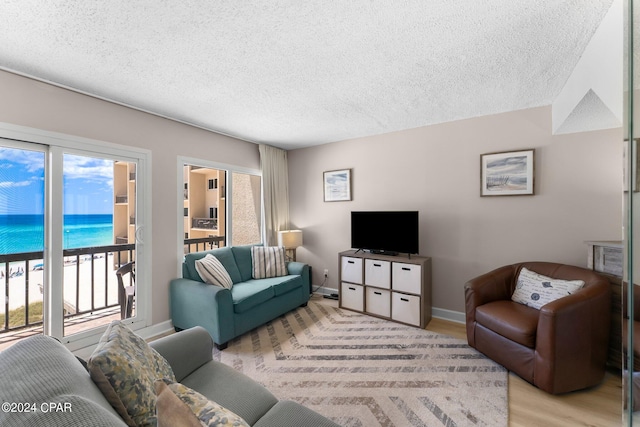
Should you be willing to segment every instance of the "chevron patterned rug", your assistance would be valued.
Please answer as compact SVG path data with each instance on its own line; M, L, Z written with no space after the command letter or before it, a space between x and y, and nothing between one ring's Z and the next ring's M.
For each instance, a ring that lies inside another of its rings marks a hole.
M468 346L465 341L338 308L337 302L313 296L307 307L297 309L232 341L225 351L214 350L214 357L260 382L280 399L294 400L324 415L344 427L401 426L504 426L508 425L507 370Z

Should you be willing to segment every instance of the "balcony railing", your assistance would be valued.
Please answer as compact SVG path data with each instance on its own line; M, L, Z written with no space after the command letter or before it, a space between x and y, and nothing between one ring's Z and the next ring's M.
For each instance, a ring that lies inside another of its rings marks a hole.
M218 227L218 219L216 218L192 218L192 228L204 229L211 230L216 230Z
M128 201L128 196L126 195L116 195L115 198L115 203L118 204L126 204Z
M225 236L208 236L210 237L200 238L185 239L184 242L185 248L184 252L185 254L213 249L215 244L215 248L219 248L222 242L223 246L225 241Z
M63 291L65 320L96 311L118 306L115 268L133 258L135 244L114 245L63 250L65 270L64 287ZM44 292L41 271L44 267L43 260L43 252L33 252L4 255L0 255L0 286L4 291L4 320L0 326L0 333L42 325L42 309L37 307L43 301L42 292ZM81 264L89 263L89 274L81 273ZM38 309L38 314L29 313L32 308Z
M114 271L120 266L135 258L135 243L70 249L63 250L64 264L63 292L65 329L68 325L91 321L89 314L95 314L107 311L119 314L117 279ZM18 333L15 339L19 339L23 331L30 331L43 324L42 310L43 294L43 273L44 269L43 252L36 252L0 255L0 301L4 297L4 306L0 306L0 317L4 317L0 325L0 336L5 333ZM211 236L203 238L184 239L185 254L224 246L225 236Z

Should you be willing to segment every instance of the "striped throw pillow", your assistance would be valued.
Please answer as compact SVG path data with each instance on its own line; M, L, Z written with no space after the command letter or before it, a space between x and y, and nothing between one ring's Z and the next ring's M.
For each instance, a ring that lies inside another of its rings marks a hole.
M252 258L252 277L255 279L259 279L283 276L288 274L285 262L285 252L283 247L271 247L255 246L251 248Z
M231 289L233 285L233 281L220 261L214 256L208 253L205 257L195 261L195 267L198 273L204 282L210 284L222 287L227 289Z

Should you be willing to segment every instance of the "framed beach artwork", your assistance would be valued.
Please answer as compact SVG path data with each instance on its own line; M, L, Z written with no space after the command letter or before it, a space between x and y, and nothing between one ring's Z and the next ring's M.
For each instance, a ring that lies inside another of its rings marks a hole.
M527 150L481 154L481 196L497 196L530 195L534 195L534 149Z
M343 170L326 171L323 173L324 195L324 202L345 201L351 201L351 169L341 169Z

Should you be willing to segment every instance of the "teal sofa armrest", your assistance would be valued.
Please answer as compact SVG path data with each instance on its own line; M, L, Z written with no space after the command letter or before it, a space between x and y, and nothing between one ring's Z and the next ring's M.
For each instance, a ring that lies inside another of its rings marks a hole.
M160 353L170 364L178 382L179 382L199 368L212 360L213 342L207 330L200 326L187 329L150 342L150 346Z
M302 289L305 304L307 302L310 296L311 292L311 287L310 268L308 264L303 263L299 262L292 261L287 263L287 269L290 275L300 275L303 284Z
M289 274L296 275L303 275L306 269L307 275L309 269L307 264L299 262L293 261L291 261L287 263L287 269L289 273Z
M234 337L233 304L230 290L216 286L184 278L177 278L170 281L170 308L173 325L177 329L187 329L197 326L203 326L217 345L222 345Z

